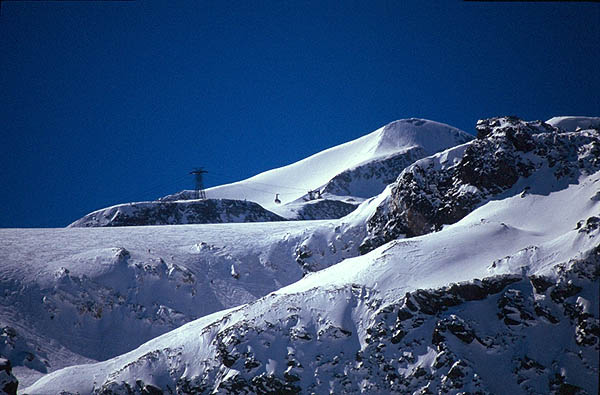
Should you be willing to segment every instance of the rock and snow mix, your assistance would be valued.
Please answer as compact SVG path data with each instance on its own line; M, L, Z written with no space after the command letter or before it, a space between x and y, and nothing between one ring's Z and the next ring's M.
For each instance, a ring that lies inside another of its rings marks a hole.
M566 132L542 122L526 122L514 117L503 117L479 121L476 127L478 132L477 139L467 144L453 148L436 155L417 161L401 173L393 187L390 196L378 207L377 213L368 220L369 237L360 248L363 253L402 235L410 237L424 234L441 229L443 225L455 223L477 207L492 199L502 197L502 193L515 186L522 179L522 194L542 194L577 181L581 175L588 175L600 170L600 146L597 129L591 129ZM529 182L535 176L542 173L542 180L534 185ZM511 190L509 196L517 191Z
M199 202L196 191L184 191L163 197L155 202L127 203L96 211L74 222L71 226L114 226L182 224L237 222L261 222L286 219L308 220L341 218L351 212L365 199L377 195L396 178L400 171L416 160L473 139L471 135L445 124L419 119L405 119L394 122L358 139L329 149L287 166L262 173L243 181L207 189L206 194L209 200Z
M0 306L0 354L10 360L9 381L16 376L24 393L270 393L578 393L598 393L600 234L600 141L594 118L560 117L545 123L502 117L478 122L478 139L462 138L462 132L430 121L410 120L395 122L365 137L283 168L258 175L257 182L277 184L294 172L305 177L310 166L330 162L328 172L306 187L323 191L323 201L348 203L342 196L365 200L356 210L341 219L233 224L41 230L0 230L3 302ZM305 212L319 201L305 202L301 193L284 201L279 215ZM249 179L214 191L234 191ZM317 208L303 218L322 215ZM348 164L350 154L363 156Z
M18 386L18 381L14 375L12 375L12 369L10 360L4 358L0 358L0 389L3 393L12 395L16 395Z
M256 203L246 201L222 199L205 199L207 200L178 201L139 202L117 205L90 213L69 225L69 227L106 227L152 225L187 224L260 222L281 221L285 219L265 209Z

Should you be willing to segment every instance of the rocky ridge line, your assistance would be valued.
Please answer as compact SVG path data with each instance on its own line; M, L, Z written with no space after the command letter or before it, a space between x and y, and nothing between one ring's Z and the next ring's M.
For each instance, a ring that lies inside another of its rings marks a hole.
M368 235L359 247L362 254L401 236L412 237L440 230L443 225L455 223L482 204L512 187L521 177L526 178L544 168L550 169L555 179L576 182L579 174L590 174L600 169L600 131L596 129L580 130L573 132L565 132L541 121L527 122L514 117L499 117L478 121L476 128L478 132L476 140L432 157L417 161L400 174L392 189L391 196L378 207L367 223ZM452 157L452 161L445 159Z
M324 322L314 326L298 326L302 307L288 306L288 315L275 322L268 322L257 317L239 322L218 331L211 344L215 352L200 376L184 377L186 367L179 364L183 349L163 349L147 354L126 368L130 369L150 363L165 363L173 384L161 390L141 380L131 383L118 381L119 372L114 372L111 379L95 388L97 394L191 393L305 393L329 391L340 393L463 393L492 394L495 378L482 375L481 366L510 359L512 375L503 379L503 387L530 394L543 387L548 394L589 393L593 380L574 382L569 379L569 372L580 371L588 378L597 377L600 328L598 314L586 308L586 297L598 297L600 248L594 248L585 258L556 265L555 276L502 275L450 285L437 289L422 289L407 293L394 302L387 303L377 297L377 293L358 285L330 292L344 294L352 306L363 305L370 318L364 330ZM566 344L544 350L529 349L523 352L519 344L525 339L536 335L551 345L556 334L565 335ZM269 370L272 363L282 367L276 373ZM274 343L285 346L273 348Z
M91 213L72 223L69 227L102 227L156 225L193 224L236 222L257 222L284 221L285 219L271 212L254 202L225 199L205 199L207 200L184 201L167 201L132 203L119 205Z

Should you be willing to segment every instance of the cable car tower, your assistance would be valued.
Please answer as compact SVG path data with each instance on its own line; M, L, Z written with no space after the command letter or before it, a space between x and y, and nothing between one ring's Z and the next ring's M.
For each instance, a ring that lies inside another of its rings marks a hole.
M206 195L204 190L203 181L203 174L208 173L208 172L201 167L190 172L191 175L192 173L195 177L195 188L196 198L199 199L206 199Z

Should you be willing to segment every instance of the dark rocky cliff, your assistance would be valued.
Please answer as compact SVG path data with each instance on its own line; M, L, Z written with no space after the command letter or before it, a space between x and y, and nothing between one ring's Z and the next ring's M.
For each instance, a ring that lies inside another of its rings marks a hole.
M539 121L527 122L514 117L499 117L478 121L477 126L477 138L464 146L457 147L443 155L438 155L418 161L400 174L392 190L391 197L382 203L367 223L368 234L361 246L361 253L365 253L389 241L401 236L412 237L439 230L443 225L457 222L480 205L514 186L521 177L527 178L535 172L547 169L555 179L565 182L576 182L579 174L589 174L600 169L600 131L596 129L581 130L574 132L566 132ZM453 161L443 161L450 156L455 156Z

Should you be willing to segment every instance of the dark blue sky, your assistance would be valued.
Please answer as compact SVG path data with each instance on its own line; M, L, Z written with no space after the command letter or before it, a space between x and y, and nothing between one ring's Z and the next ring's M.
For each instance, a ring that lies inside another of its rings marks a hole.
M234 181L299 160L318 151L354 139L398 118L421 117L448 123L472 133L477 118L513 114L529 119L546 119L554 115L600 115L600 3L480 3L449 1L272 1L161 1L141 0L129 2L89 2L3 1L0 19L0 182L3 190L0 227L35 227L64 226L90 211L122 202L151 199L193 186L189 171L199 165L208 169L207 185Z

